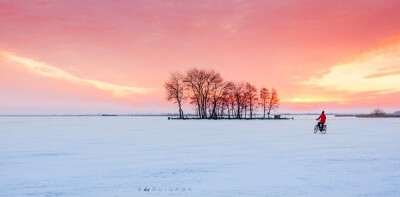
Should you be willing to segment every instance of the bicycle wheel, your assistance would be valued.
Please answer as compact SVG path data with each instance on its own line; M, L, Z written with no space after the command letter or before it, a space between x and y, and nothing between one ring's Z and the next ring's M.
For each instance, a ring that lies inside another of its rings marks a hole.
M319 128L317 124L314 128L314 133L317 133L319 130Z
M324 134L325 134L327 130L327 126L325 125L324 125L322 130L321 133Z

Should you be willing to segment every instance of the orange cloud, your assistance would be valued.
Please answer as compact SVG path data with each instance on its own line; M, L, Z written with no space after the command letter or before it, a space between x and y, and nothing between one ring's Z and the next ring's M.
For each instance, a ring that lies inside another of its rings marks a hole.
M2 55L9 60L17 62L25 68L33 73L47 77L55 78L59 79L66 80L77 83L82 83L89 84L97 88L105 91L110 92L115 96L121 98L131 98L135 95L145 95L150 93L154 90L150 88L143 88L127 86L119 85L114 84L102 81L82 78L74 75L68 72L51 65L38 61L28 58L15 55L8 52L1 52Z
M313 77L300 83L303 84L315 87L322 87L330 90L343 91L348 91L354 93L366 92L371 91L376 91L382 94L392 93L400 91L400 86L396 82L400 81L400 37L388 44L383 45L368 51L360 55L352 61L342 64L334 65L327 74L317 77Z
M301 103L310 103L327 102L339 102L344 101L340 99L324 98L312 98L308 97L304 98L296 97L297 98L283 99L280 101L284 102Z
M377 73L366 76L364 77L367 78L375 78L387 76L394 75L398 75L400 74L400 70L393 70L395 71L381 72Z

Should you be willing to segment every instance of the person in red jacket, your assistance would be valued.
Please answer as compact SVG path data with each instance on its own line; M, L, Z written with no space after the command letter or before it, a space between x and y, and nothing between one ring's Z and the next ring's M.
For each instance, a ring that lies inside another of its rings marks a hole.
M320 120L318 123L318 125L320 129L321 132L322 130L322 129L326 121L326 117L324 113L324 111L322 111L321 115L315 120Z

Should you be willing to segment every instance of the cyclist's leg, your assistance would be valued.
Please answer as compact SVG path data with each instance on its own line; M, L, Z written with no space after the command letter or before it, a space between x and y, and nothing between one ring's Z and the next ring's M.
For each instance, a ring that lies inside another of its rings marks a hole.
M321 129L321 122L318 122L318 125L320 131Z
M320 131L321 130L322 132L324 125L324 123L321 123Z

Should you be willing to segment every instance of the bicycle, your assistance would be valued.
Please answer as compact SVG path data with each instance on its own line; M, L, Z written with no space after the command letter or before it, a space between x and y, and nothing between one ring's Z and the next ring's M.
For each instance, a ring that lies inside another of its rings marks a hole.
M321 131L319 127L318 125L319 124L315 125L314 129L314 133L317 133L319 131L323 134L325 134L327 130L327 126L328 125L324 124Z

